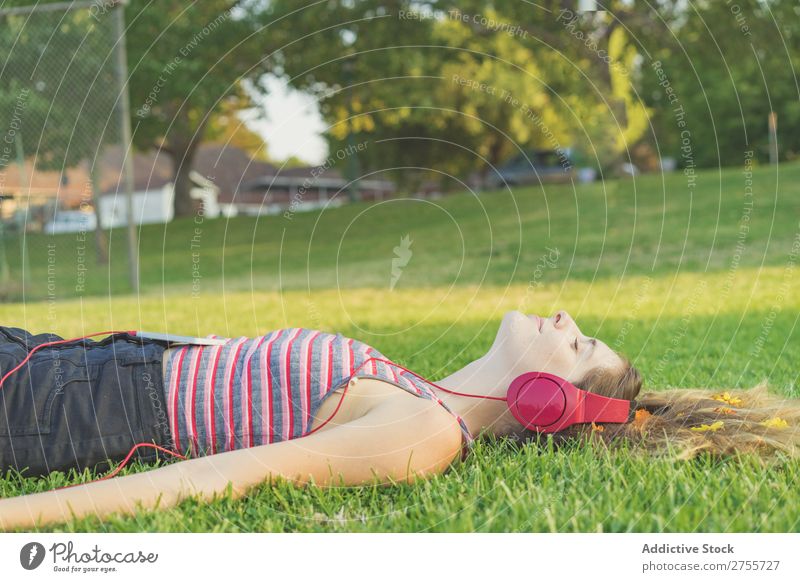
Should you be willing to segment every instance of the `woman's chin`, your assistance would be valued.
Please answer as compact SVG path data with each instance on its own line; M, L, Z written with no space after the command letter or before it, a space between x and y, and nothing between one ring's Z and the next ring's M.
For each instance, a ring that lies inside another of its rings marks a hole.
M538 331L538 326L535 321L519 311L514 310L505 313L502 320L491 349L500 350L509 350L521 346L529 344L536 336Z

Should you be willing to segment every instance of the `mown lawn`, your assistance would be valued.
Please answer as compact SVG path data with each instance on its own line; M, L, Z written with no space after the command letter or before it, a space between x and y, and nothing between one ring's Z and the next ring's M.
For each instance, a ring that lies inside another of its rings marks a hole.
M584 186L551 187L541 190L456 195L436 201L398 200L377 206L354 205L320 213L268 218L202 221L200 250L189 248L195 223L186 220L142 230L143 294L126 296L123 239L114 234L112 267L104 270L91 264L85 290L75 293L75 236L31 237L31 282L24 301L0 305L0 316L6 324L70 336L110 328L158 329L179 333L256 334L287 325L338 331L364 340L388 356L435 380L476 358L489 347L502 314L510 308L550 315L556 308L569 310L583 330L628 355L643 372L647 391L673 387L743 388L767 378L774 393L798 397L800 288L793 245L800 228L800 164L755 170L753 206L748 210L742 170L702 173L691 196L682 174ZM430 481L409 486L326 489L261 486L244 501L223 500L209 507L189 500L177 508L104 521L89 518L46 530L50 531L799 531L800 518L799 461L784 462L765 468L748 459L675 463L644 458L624 451L606 453L579 446L554 451L545 438L538 444L484 441L469 459ZM46 480L0 480L0 496L43 490L67 483L61 474ZM393 248L409 233L412 254L393 290L389 289ZM47 243L56 244L56 260L47 271ZM199 252L200 278L193 284L193 252ZM92 477L69 475L70 483Z

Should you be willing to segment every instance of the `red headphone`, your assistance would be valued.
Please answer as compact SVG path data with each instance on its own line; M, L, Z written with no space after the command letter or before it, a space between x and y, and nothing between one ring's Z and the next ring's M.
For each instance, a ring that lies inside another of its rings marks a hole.
M539 432L548 433L558 432L574 424L595 422L616 423L624 423L629 420L632 401L602 396L578 388L564 378L545 372L527 372L515 378L509 387L505 398L486 395L471 394L454 391L443 387L398 364L384 358L372 357L361 363L352 374L353 376L368 362L374 360L398 367L445 392L466 397L504 401L513 415L525 428ZM336 415L347 391L349 383L344 388L342 396L334 412L320 425L310 432L316 432Z
M631 402L628 400L606 397L579 389L563 378L544 372L530 372L518 376L511 384L507 392L506 401L509 409L515 418L528 429L546 433L553 433L564 429L574 424L594 422L624 423L628 420Z

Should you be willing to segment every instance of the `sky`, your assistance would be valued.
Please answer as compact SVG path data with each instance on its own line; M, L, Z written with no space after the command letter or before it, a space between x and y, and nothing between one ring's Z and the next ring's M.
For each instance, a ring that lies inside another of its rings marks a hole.
M254 99L266 113L266 119L253 119L253 115L241 115L246 125L261 136L267 144L270 158L280 162L294 156L312 165L319 165L326 159L328 147L322 136L326 126L318 110L316 100L312 97L289 87L283 80L270 76L267 81L268 93L265 97L254 95Z

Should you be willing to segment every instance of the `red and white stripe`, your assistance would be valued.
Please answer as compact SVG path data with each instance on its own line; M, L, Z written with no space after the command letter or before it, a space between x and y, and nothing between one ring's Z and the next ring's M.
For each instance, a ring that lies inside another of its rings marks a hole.
M272 333L270 339L265 343L265 347L263 351L263 359L261 368L262 374L261 389L262 387L262 444L268 444L273 442L273 379L270 366L271 355L273 347L285 330L281 329Z
M258 341L254 342L245 354L244 365L242 372L242 438L249 448L253 446L252 399L252 384L251 361L253 356L265 340L265 336L261 336Z
M300 357L301 366L300 371L300 376L301 384L300 388L302 412L302 433L305 434L310 420L310 411L312 375L312 361L313 351L311 348L315 339L322 333L318 331L307 336L301 344Z
M280 367L281 385L284 396L281 400L282 410L282 440L289 440L291 437L291 432L293 428L293 406L291 384L291 351L292 343L302 331L302 328L293 328L292 332L286 342L281 345Z
M320 361L319 371L320 377L315 380L318 382L318 395L321 400L328 391L331 382L332 354L332 344L334 336L327 333L322 342L318 343L319 363Z
M180 449L179 413L179 409L178 405L181 369L184 358L188 350L188 346L184 346L180 351L177 358L172 367L170 379L169 396L167 406L169 417L172 421L172 435L176 448Z
M342 350L343 366L343 372L348 378L352 376L354 364L354 357L352 343L353 345L353 339L347 339L345 342L345 349Z
M346 337L302 328L287 328L253 339L243 337L227 340L225 346L185 347L172 353L167 390L167 408L176 443L182 448L200 449L198 425L205 425L210 454L233 449L237 446L236 434L242 434L241 446L245 447L285 440L307 433L312 425L312 404L323 398L332 390L337 363L341 365L341 381L351 379L354 372L386 379L421 397L429 398L446 408L464 428L463 419L448 409L425 380L384 358L373 347ZM217 440L215 389L221 389L222 423L219 446ZM253 390L261 391L261 419L255 428ZM234 418L234 390L241 390L242 410L238 418ZM196 402L201 366L206 372L201 403ZM181 442L179 419L186 422L184 443ZM304 334L297 349L293 353L292 344ZM260 429L261 443L254 443L254 436ZM186 372L181 369L188 354L189 360ZM292 391L294 381L298 381L296 397ZM282 418L281 426L276 425L278 413ZM254 378L253 365L260 369ZM237 369L241 369L241 378L237 377ZM276 366L270 365L274 355ZM380 363L371 358L383 358Z
M198 442L196 420L195 414L196 410L196 405L197 381L201 359L203 351L203 346L199 346L197 349L193 350L192 358L190 362L189 374L190 380L187 401L184 406L185 413L184 417L187 428L187 441L191 443L193 454L196 454L198 450Z
M377 361L370 359L371 357L369 353L371 348L365 344L361 343L359 350L359 354L363 357L361 358L363 365L361 371L365 374L377 375Z
M235 442L235 426L232 407L234 383L236 364L243 344L248 340L245 336L237 339L229 352L225 366L224 381L223 386L225 387L223 395L223 417L226 429L227 440L224 451L234 450Z
M211 363L210 369L207 374L204 395L204 407L203 414L208 446L213 454L217 452L215 416L215 380L217 373L220 357L223 346L214 346L209 359Z

